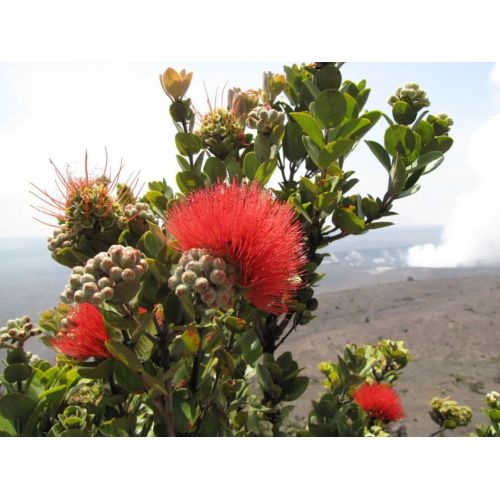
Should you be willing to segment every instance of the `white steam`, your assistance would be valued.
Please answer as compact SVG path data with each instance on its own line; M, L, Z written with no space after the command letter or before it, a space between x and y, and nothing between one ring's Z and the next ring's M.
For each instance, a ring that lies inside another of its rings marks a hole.
M449 221L445 226L439 245L430 244L411 247L408 252L407 260L408 266L423 267L451 267L484 265L500 263L500 167L499 152L500 130L500 113L497 113L482 126L471 136L466 160L468 165L466 172L469 176L471 188L458 196ZM492 75L492 81L500 87L500 64L496 63Z

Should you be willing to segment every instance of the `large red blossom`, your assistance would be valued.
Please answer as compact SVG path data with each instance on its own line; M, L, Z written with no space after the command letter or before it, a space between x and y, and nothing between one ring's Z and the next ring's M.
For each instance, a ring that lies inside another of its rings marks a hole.
M56 337L52 339L52 345L58 350L66 355L79 360L84 360L90 357L101 358L111 357L105 346L105 341L109 339L102 315L97 307L88 303L83 303L76 306L68 317L69 327L61 331Z
M305 261L303 243L303 234L292 207L274 199L271 192L260 187L257 183L241 184L234 182L230 185L219 183L210 188L198 190L169 210L166 215L166 228L175 239L177 249L183 251L193 248L204 248L216 257L223 257L240 267L238 284L243 290L244 296L256 307L265 311L279 314L287 311L287 305L293 298L300 283L296 278L301 274Z
M353 392L353 398L369 416L387 422L395 421L404 418L404 411L399 397L395 390L390 385L378 383L374 384L368 384L366 383Z

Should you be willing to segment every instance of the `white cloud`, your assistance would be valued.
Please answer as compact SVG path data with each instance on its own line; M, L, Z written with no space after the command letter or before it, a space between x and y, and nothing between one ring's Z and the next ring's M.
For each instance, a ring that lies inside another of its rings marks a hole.
M407 261L410 266L441 267L470 266L500 262L500 232L499 228L500 214L500 164L498 148L498 142L500 135L500 113L497 113L472 134L468 147L467 161L468 167L465 173L469 179L470 189L458 196L449 221L444 228L441 243L436 246L431 244L412 247L408 253ZM500 64L496 64L492 74L492 81L500 87Z

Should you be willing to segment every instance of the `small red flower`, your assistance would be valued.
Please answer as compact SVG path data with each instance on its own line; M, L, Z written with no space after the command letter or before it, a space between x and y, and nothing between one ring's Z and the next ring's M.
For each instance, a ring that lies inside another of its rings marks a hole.
M166 214L166 228L175 239L177 249L184 252L192 248L206 248L212 255L225 258L239 268L239 279L237 284L242 288L244 296L256 307L268 312L279 314L287 311L287 305L292 299L301 282L295 278L301 274L305 261L302 231L291 206L273 199L271 191L263 189L258 183L240 184L234 182L230 185L219 183L210 188L198 190L182 201L174 205Z
M59 334L51 342L54 347L61 352L66 355L79 360L84 360L90 357L101 358L111 357L105 346L105 341L109 339L102 315L97 307L88 303L82 303L75 307L67 318L69 326L61 330Z
M365 383L353 392L353 397L357 404L371 417L387 422L395 421L404 418L404 411L399 397L395 390L390 385L378 383L374 384L369 384Z

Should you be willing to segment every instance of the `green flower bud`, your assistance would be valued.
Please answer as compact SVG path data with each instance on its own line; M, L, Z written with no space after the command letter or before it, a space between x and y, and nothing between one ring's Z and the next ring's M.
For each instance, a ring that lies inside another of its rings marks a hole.
M74 294L74 301L77 303L82 303L85 301L85 297L83 291L81 290L77 290Z
M188 262L185 268L187 270L193 271L193 272L197 274L201 274L203 272L203 268L200 262L194 260L189 262Z
M108 257L106 257L102 259L100 266L102 271L106 272L104 273L109 273L112 268L114 265L114 263L112 259Z
M191 256L187 253L184 253L179 260L179 265L183 267L184 268L187 264L189 262L193 260Z
M95 283L95 277L91 274L87 273L83 275L81 279L82 284L87 283L91 283L89 282Z
M102 296L104 300L108 300L112 299L114 295L114 291L113 288L112 288L108 286L108 287L103 288L100 293Z
M100 289L102 289L111 286L111 280L107 277L102 277L104 278L100 278L97 283Z
M86 272L85 271L84 267L80 266L75 266L72 270L73 274L78 275L82 275Z
M116 266L115 266L110 269L109 274L110 278L115 281L120 281L122 278L122 270L120 267Z
M194 290L199 293L203 293L203 292L207 291L210 286L210 284L208 280L204 277L201 277L197 278L194 284Z
M210 287L207 291L201 294L201 298L204 303L210 306L211 305L216 301L216 293L214 289Z
M197 274L192 271L185 271L182 275L182 280L183 284L189 287L193 286L197 278Z
M222 285L226 280L226 274L223 270L219 269L214 269L210 274L210 281L216 285Z
M123 281L134 281L136 278L136 276L133 270L131 269L124 269L122 273L121 274Z
M92 303L96 305L101 305L104 299L104 298L102 294L103 293L95 293L92 298Z
M214 269L220 269L224 271L225 271L227 266L225 260L221 258L215 258L214 260L213 258L212 267Z
M175 294L179 297L183 297L187 295L189 293L189 289L186 285L182 284L180 284L176 287L175 292Z
M81 287L82 283L82 275L76 274L72 274L70 277L69 282L70 286L75 290Z
M214 259L211 255L206 254L201 256L199 262L202 266L204 272L208 274L211 270Z
M92 282L86 282L85 284L84 282L82 289L86 297L90 297L91 296L98 291L98 288L96 284Z
M177 276L171 276L168 280L168 286L171 290L175 290L178 285L179 285L179 280L175 277Z

